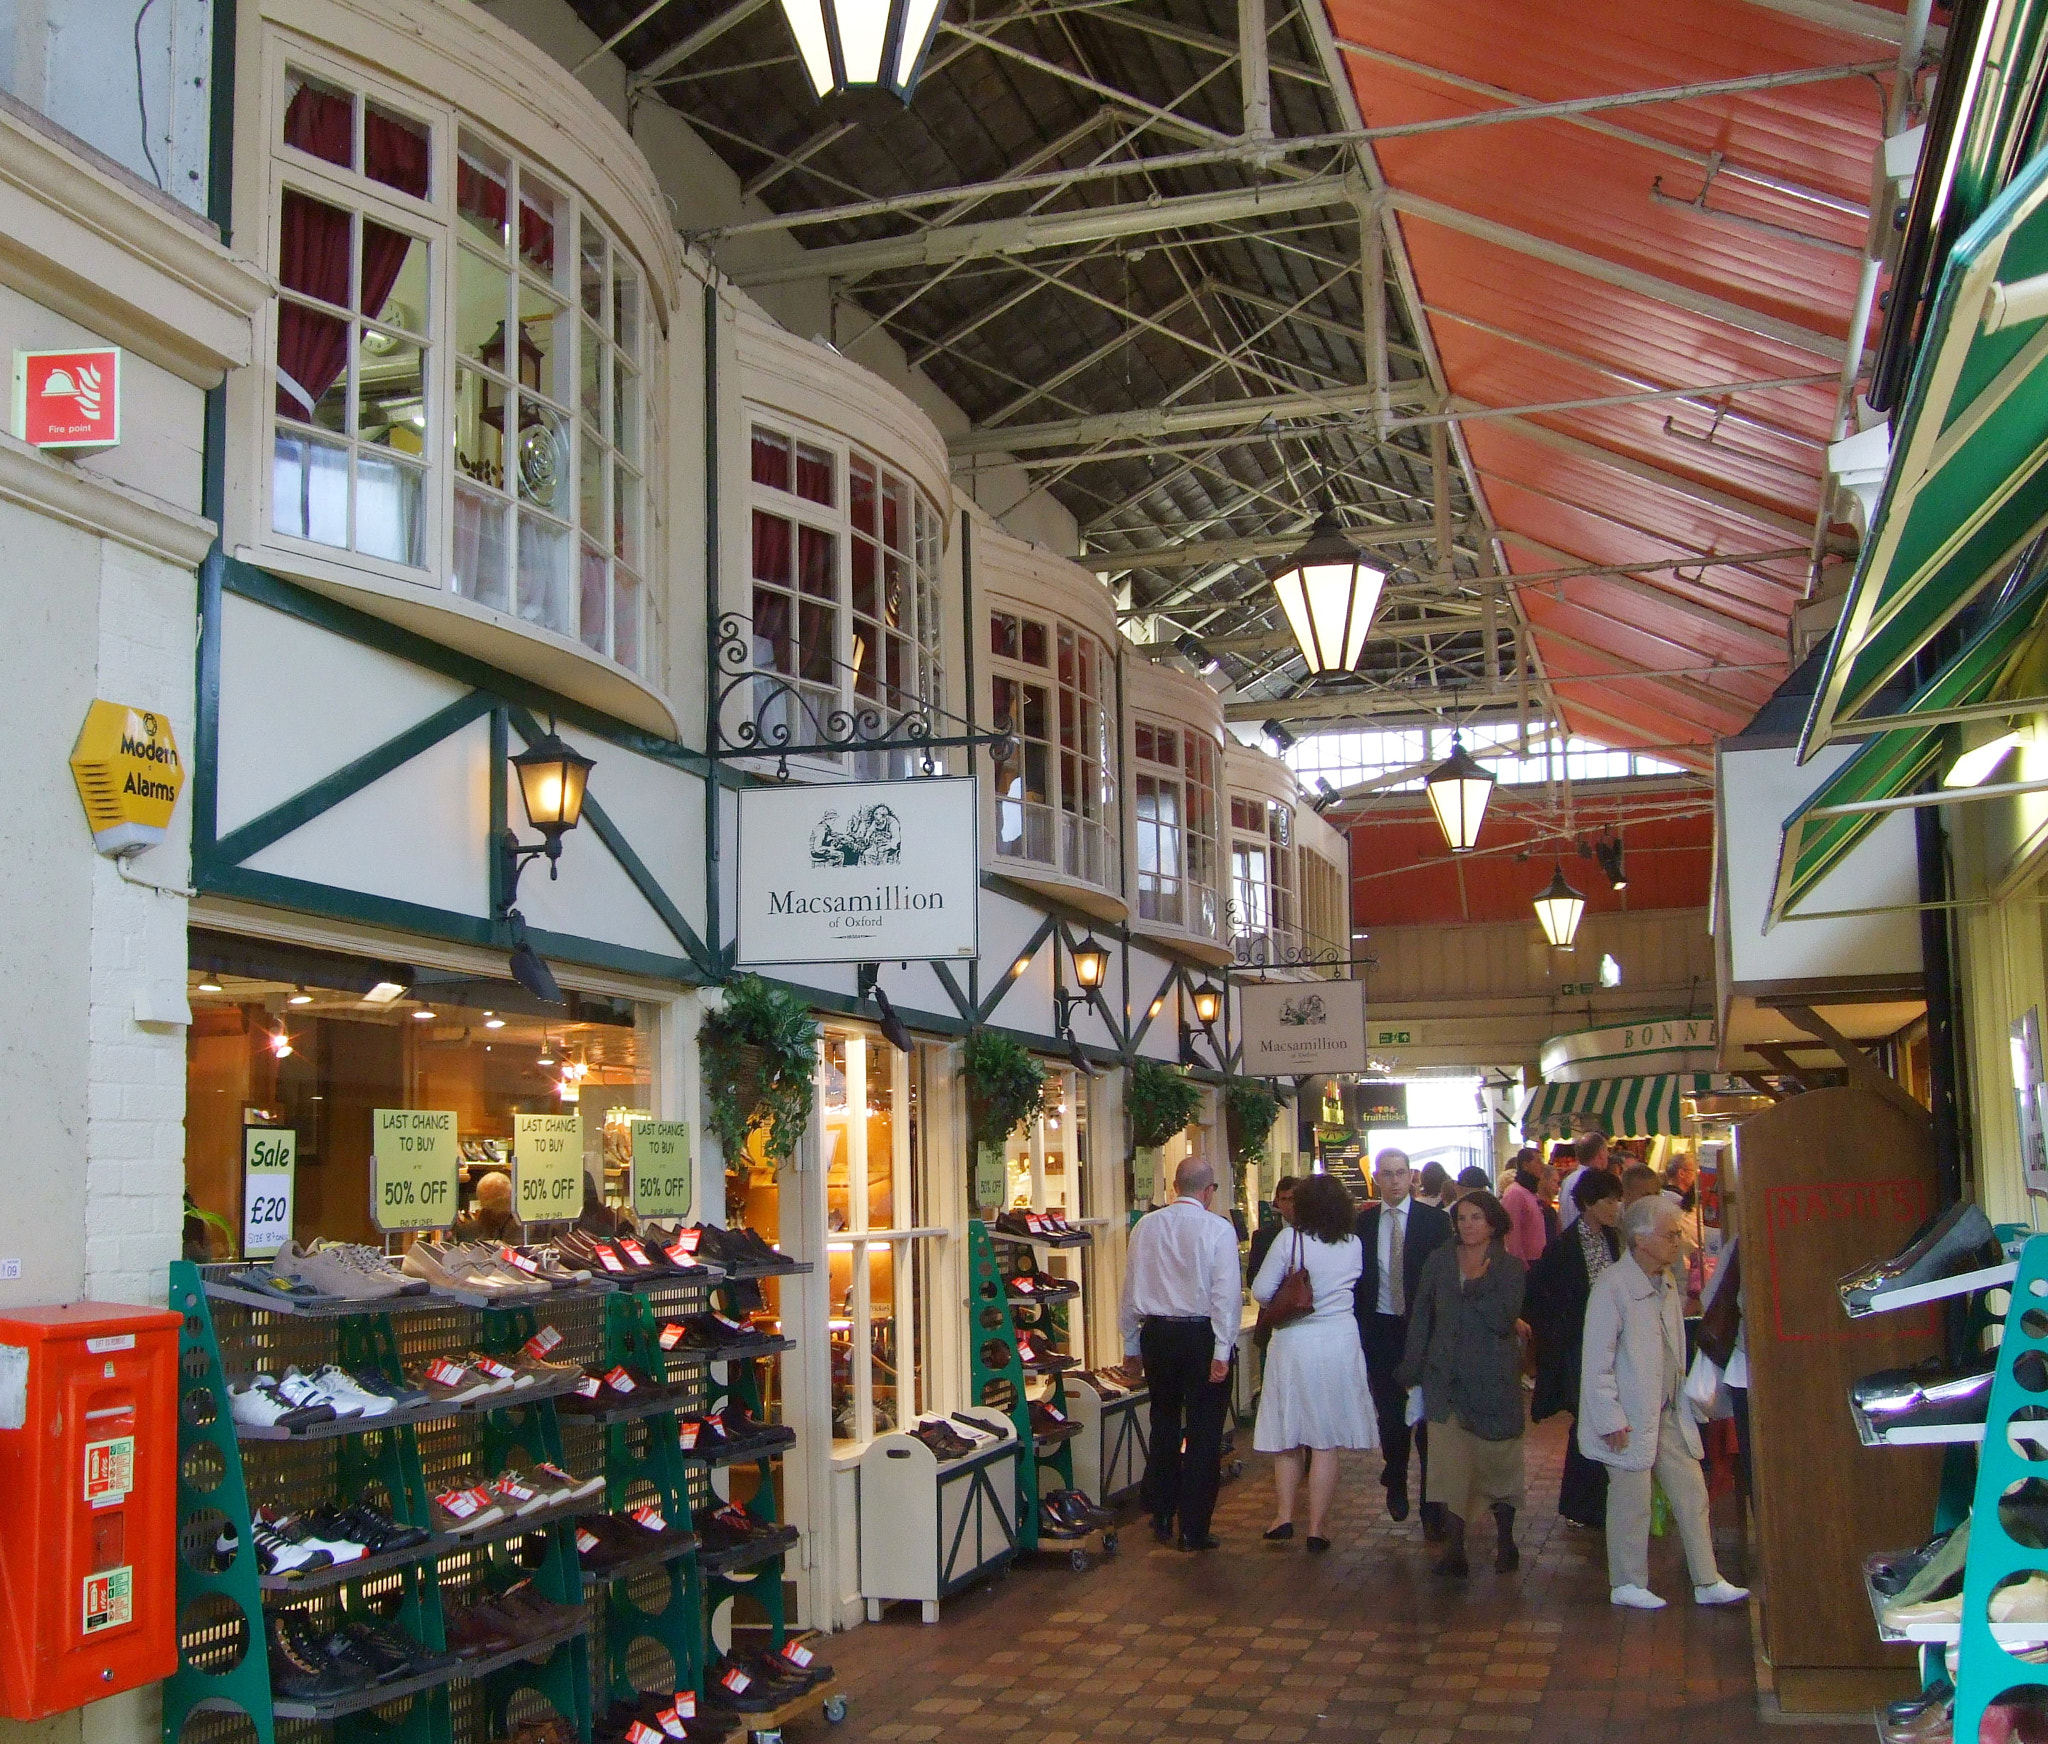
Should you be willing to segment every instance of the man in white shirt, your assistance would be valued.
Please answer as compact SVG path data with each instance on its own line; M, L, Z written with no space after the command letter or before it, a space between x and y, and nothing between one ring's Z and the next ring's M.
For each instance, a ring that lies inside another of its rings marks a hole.
M1214 1165L1192 1154L1176 1168L1174 1201L1144 1216L1131 1231L1119 1318L1126 1359L1139 1361L1151 1396L1150 1438L1142 1491L1156 1539L1192 1551L1217 1548L1210 1526L1217 1494L1229 1368L1241 1317L1242 1285L1234 1227L1211 1209L1217 1188Z
M1607 1136L1596 1130L1580 1134L1573 1142L1577 1165L1560 1184L1558 1201L1560 1224L1560 1232L1571 1227L1579 1213L1573 1190L1581 1177L1590 1167L1613 1172Z

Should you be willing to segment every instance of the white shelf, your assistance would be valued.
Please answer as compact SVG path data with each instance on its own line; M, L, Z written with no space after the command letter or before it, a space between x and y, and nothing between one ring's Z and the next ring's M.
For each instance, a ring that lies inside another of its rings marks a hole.
M1868 1584L1866 1562L1866 1595L1870 1603L1880 1638L1886 1642L1928 1645L1956 1645L1961 1637L1961 1623L1925 1622L1899 1628L1886 1623L1882 1614L1888 1600ZM2009 1622L1989 1624L1992 1638L2002 1646L2010 1647L2034 1645L2048 1641L2048 1622ZM1881 1555L1869 1561L1886 1560Z
M1999 1264L1884 1293L1861 1311L1846 1311L1852 1319L1867 1318L1878 1314L1949 1299L1979 1290L2007 1286L2016 1280L2018 1260L2008 1260Z

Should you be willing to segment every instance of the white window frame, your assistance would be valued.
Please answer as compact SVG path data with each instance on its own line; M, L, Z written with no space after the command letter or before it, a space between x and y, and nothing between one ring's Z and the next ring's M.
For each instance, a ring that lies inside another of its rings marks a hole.
M1041 686L1046 694L1047 795L1042 802L1005 794L991 781L994 809L993 858L999 863L1040 867L1084 885L1111 891L1117 887L1121 853L1120 798L1115 748L1121 728L1116 716L1114 651L1095 631L1055 613L1000 597L990 605L975 632L983 636L989 667L991 721L1004 712L995 705L996 680ZM1021 647L1022 627L1027 622L1043 628L1048 662L1042 666L996 652L992 627L999 616L1017 620ZM1086 638L1095 649L1096 691L1091 698L1059 677L1059 645L1062 634L1077 638ZM1061 734L1062 693L1072 694L1077 712L1090 704L1096 709L1096 744L1092 755L1084 742L1068 752ZM1093 770L1100 782L1094 816L1067 802L1065 757L1076 756L1083 770ZM1005 849L1004 818L1008 810L1020 821L1015 850ZM1037 831L1047 851L1034 853L1034 814L1044 814ZM1011 721L1011 728L1021 736L1022 721Z
M1149 824L1140 811L1142 782L1173 783L1178 789L1181 807L1177 864L1173 874L1180 891L1181 917L1174 919L1143 916L1142 856L1136 893L1140 923L1172 928L1195 937L1221 940L1227 906L1229 869L1225 861L1223 815L1227 803L1221 785L1223 750L1219 743L1197 727L1167 721L1142 713L1134 713L1130 778L1134 852ZM1179 741L1179 760L1174 766L1160 763L1137 750L1139 731L1175 734ZM1205 882L1194 875L1195 842L1206 842L1210 851L1211 879ZM1195 827L1193 797L1199 788L1205 795L1213 828L1204 833ZM1188 764L1187 747L1198 742L1205 750L1209 778L1205 783ZM1214 924L1205 927L1198 922L1201 897L1208 897Z
M283 571L374 584L379 592L413 591L461 598L454 572L454 409L458 135L465 130L532 171L562 196L562 234L575 256L585 220L604 233L609 249L637 275L640 302L642 505L637 629L632 663L616 661L610 623L602 649L582 638L579 477L581 433L574 396L567 410L571 435L566 470L571 536L567 628L539 624L506 610L491 616L530 633L544 635L652 683L660 668L662 492L665 444L659 417L667 352L646 265L565 176L518 149L481 118L447 105L432 103L273 25L265 38L265 80L270 99L259 136L265 263L275 277L281 256L283 193L287 186L422 238L429 247L423 469L419 566L398 562L275 529L275 451L278 430L305 431L359 448L357 440L276 416L278 303L267 314L255 385L248 528L252 558ZM428 196L422 200L283 143L283 129L296 73L354 92L361 107L370 101L432 128ZM572 259L568 329L583 343ZM617 599L607 558L607 611ZM579 358L572 346L569 380L580 381ZM353 382L354 347L345 381ZM357 497L350 487L351 527Z
M747 619L753 624L755 579L752 572L753 514L757 511L832 535L835 557L830 685L761 665L758 640L753 651L754 669L786 682L810 699L815 720L785 715L798 742L816 739L833 710L853 717L876 710L885 724L907 713L934 717L944 706L944 610L941 572L945 524L941 510L907 468L866 445L840 436L771 405L749 402L743 405L747 487ZM892 700L886 665L886 565L893 554L909 563L905 623L893 627L908 641L913 676ZM798 495L794 488L795 446L800 444L830 455L833 468L833 503L828 506ZM753 481L753 448L757 429L791 442L792 489L786 490ZM849 773L874 779L912 773L923 754L906 749L856 754ZM893 481L907 489L910 523L906 547L893 551L883 541L881 499ZM872 540L877 552L875 617L856 611L853 564L855 540ZM856 528L853 515L853 470L856 459L875 468L877 499L876 531L871 535ZM856 646L861 619L877 627L885 643L876 653L874 694L860 687ZM799 547L792 544L790 595L795 610L802 602ZM833 754L816 759L834 768L848 761ZM803 651L799 626L792 624L800 666Z

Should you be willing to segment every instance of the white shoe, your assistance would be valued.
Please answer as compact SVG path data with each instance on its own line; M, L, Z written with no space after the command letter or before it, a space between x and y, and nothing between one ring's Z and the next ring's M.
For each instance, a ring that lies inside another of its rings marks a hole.
M1610 1589L1610 1603L1616 1606L1644 1610L1654 1610L1664 1608L1667 1602L1645 1587L1632 1584L1626 1584Z
M337 1418L356 1418L365 1415L366 1407L360 1400L335 1397L295 1366L287 1368L277 1384L277 1393L290 1405L309 1408L323 1406L330 1408Z
M335 1403L337 1410L341 1410L344 1406L358 1408L365 1418L387 1416L394 1410L394 1401L386 1395L372 1393L335 1364L329 1364L319 1369L310 1377L312 1382Z
M1694 1603L1703 1606L1719 1606L1739 1603L1747 1599L1750 1590L1730 1583L1723 1577L1708 1585L1696 1585L1693 1590Z

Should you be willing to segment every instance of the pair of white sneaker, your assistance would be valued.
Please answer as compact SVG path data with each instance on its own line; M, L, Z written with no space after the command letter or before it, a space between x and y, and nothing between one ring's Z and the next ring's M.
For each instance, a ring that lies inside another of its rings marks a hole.
M1738 1603L1748 1598L1748 1589L1734 1585L1723 1578L1718 1578L1714 1583L1693 1587L1694 1603L1703 1606L1720 1606ZM1610 1601L1614 1606L1643 1610L1657 1610L1665 1607L1668 1602L1644 1586L1625 1584L1611 1589Z
M248 1387L230 1394L231 1414L237 1422L268 1427L307 1411L326 1406L336 1419L376 1418L391 1414L395 1403L390 1397L367 1390L337 1366L329 1364L309 1377L294 1366L276 1379L263 1372L253 1377Z

